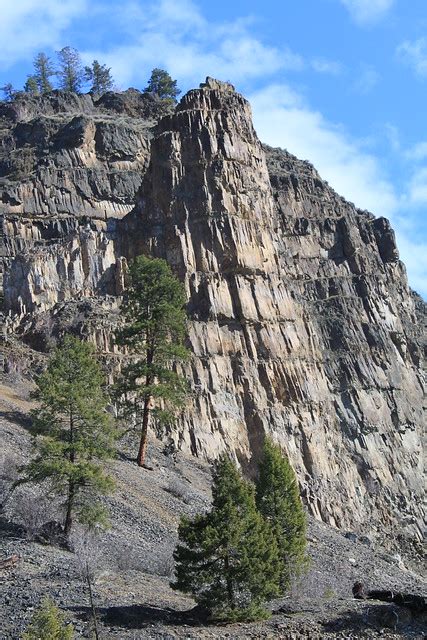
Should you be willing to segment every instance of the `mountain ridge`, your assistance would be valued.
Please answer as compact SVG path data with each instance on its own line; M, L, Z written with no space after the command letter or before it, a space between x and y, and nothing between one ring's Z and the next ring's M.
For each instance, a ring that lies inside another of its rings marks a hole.
M179 449L209 459L228 449L250 473L265 432L275 437L294 464L309 512L331 525L383 535L384 530L420 540L422 392L423 345L421 336L425 307L410 291L389 222L354 207L324 182L310 164L284 151L262 146L253 128L249 104L229 84L209 79L184 96L173 113L161 114L162 105L131 91L117 97L110 93L96 104L89 96L69 97L57 91L41 108L53 111L48 122L25 107L2 106L2 153L0 159L0 205L4 237L3 259L6 331L42 352L67 329L93 340L101 354L115 362L118 356L111 337L124 285L126 262L141 251L166 258L187 286L190 344L194 356L186 371L195 394L170 435ZM69 99L72 113L65 111Z

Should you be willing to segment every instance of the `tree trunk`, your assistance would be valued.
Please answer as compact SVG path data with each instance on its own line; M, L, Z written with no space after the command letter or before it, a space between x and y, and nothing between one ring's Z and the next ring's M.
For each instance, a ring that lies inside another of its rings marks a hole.
M73 483L70 483L69 486L67 502L67 508L65 521L64 526L64 534L68 537L71 529L72 523L72 515L74 506L75 494L75 488Z
M64 526L64 533L68 539L72 524L72 515L74 507L75 497L75 486L73 482L69 480L68 496L67 501L67 508L65 521ZM70 447L69 459L72 464L75 464L74 437L74 420L73 409L70 404L69 413L69 425L70 429L69 433Z
M147 397L144 402L143 417L139 449L137 458L137 462L138 466L144 466L147 447L147 435L148 431L149 413L150 409L149 407L151 398Z
M224 567L226 576L227 595L230 608L233 610L235 609L235 602L234 597L233 584L232 579L229 574L230 568L228 553L225 558Z
M86 578L89 590L90 604L91 607L94 626L94 631L96 640L99 640L99 634L97 621L96 610L94 603L90 573L88 564L86 561Z

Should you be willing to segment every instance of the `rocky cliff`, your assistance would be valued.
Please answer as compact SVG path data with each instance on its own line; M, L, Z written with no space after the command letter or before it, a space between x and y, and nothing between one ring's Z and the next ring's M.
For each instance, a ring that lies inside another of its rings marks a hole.
M210 80L184 96L174 112L164 116L162 105L136 92L106 96L96 103L88 96L53 95L38 101L2 107L1 208L3 214L6 324L31 346L44 349L50 338L65 330L77 330L96 342L100 350L111 351L111 326L117 320L125 261L142 252L165 257L185 283L188 298L189 340L193 356L187 371L194 392L172 435L180 448L209 459L225 449L233 452L250 473L265 432L281 443L295 466L309 511L330 524L383 536L384 532L420 537L422 390L422 334L423 302L411 294L389 222L357 209L334 192L310 165L281 150L262 147L253 128L249 103L228 84Z

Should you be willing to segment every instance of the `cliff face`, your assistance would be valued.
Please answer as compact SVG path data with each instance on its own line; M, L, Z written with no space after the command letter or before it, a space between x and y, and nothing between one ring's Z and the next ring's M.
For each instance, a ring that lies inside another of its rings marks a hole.
M12 257L17 257L7 271L7 282L5 287L6 309L19 314L48 309L57 302L78 295L115 293L114 280L115 249L112 241L116 221L131 211L149 160L151 129L167 109L158 101L133 89L121 94L106 94L95 102L90 95L79 96L59 91L38 98L24 97L13 103L0 104L0 221L3 232L3 247L0 251L0 261L8 265Z
M156 127L131 113L124 115L120 137L107 115L55 115L62 123L60 140L72 140L44 158L56 180L54 194L61 193L54 167L68 159L69 198L51 201L41 158L37 157L33 176L25 187L15 184L10 174L3 198L7 246L5 300L8 311L27 315L19 330L31 341L31 332L51 331L57 317L76 314L76 298L88 297L87 303L105 312L98 331L92 315L90 335L102 349L111 350L105 313L114 320L123 283L123 261L143 252L165 257L185 283L188 298L189 336L193 357L187 371L194 391L173 435L179 447L210 459L225 449L233 451L244 467L252 468L265 432L281 443L293 462L311 513L334 525L377 533L394 530L418 537L422 422L421 327L388 221L355 209L323 182L312 166L280 150L262 147L253 129L249 104L229 85L208 79L206 84L184 96L174 113L161 119ZM110 192L97 195L98 181L95 176L90 193L85 188L93 170L108 178ZM121 203L111 181L113 173L125 185ZM97 138L110 139L110 151L103 156ZM16 141L18 123L6 129ZM46 209L37 208L43 199L47 200ZM28 200L29 182L35 195ZM38 146L30 140L28 150Z

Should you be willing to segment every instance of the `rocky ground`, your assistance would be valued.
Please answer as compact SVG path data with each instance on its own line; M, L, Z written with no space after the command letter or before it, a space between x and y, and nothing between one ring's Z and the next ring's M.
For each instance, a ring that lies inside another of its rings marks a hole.
M58 515L55 501L28 489L20 491L5 503L0 523L0 559L16 554L21 558L14 567L1 572L1 606L0 639L18 639L42 597L47 595L55 600L75 626L77 637L91 638L90 612L87 589L80 570L82 559L88 558L93 572L101 638L137 639L142 638L311 638L423 638L423 620L412 616L406 609L374 601L353 600L351 589L355 580L362 580L368 587L393 589L422 594L423 584L421 577L404 565L399 557L391 556L374 547L369 538L341 532L311 520L309 530L310 571L286 599L272 603L273 614L270 620L261 623L214 626L201 626L187 613L194 605L191 599L173 591L169 586L173 573L173 549L176 543L177 524L181 515L196 513L209 505L210 470L206 463L180 453L166 452L163 444L151 438L148 462L152 470L140 469L131 461L132 442L124 443L113 468L117 488L114 495L108 499L112 525L110 530L83 545L78 530L74 537L76 553L36 541L40 525ZM29 454L28 412L31 406L27 387L18 382L11 386L10 380L0 385L0 423L2 434L3 476L14 476L14 466L23 462Z

